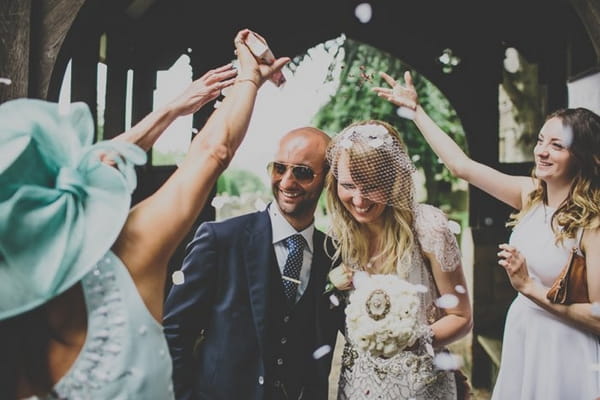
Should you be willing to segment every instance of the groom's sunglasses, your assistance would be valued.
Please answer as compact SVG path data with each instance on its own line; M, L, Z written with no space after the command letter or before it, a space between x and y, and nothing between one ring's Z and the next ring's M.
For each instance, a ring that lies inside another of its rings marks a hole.
M273 178L277 179L283 177L286 173L288 169L291 169L293 177L298 183L305 184L311 183L315 176L319 175L315 172L308 166L286 163L272 161L267 164L267 169Z

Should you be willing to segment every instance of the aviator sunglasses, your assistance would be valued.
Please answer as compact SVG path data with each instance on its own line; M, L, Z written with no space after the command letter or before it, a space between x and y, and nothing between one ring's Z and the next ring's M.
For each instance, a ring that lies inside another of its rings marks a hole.
M295 180L302 184L306 184L311 182L317 174L308 166L286 163L272 161L267 164L267 169L273 178L277 178L281 177L291 168Z

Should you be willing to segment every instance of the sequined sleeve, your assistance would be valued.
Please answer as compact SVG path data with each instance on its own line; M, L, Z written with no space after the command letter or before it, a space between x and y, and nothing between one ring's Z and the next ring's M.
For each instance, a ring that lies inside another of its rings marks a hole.
M423 251L434 255L441 267L442 271L448 272L453 271L461 264L461 256L457 241L455 236L450 229L447 217L441 210L430 205L423 204L419 204L416 209L415 216L415 228L418 240Z

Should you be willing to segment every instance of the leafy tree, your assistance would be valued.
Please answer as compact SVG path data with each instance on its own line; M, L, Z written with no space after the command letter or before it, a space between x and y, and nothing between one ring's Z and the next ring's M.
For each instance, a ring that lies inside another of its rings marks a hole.
M268 191L260 178L253 173L246 170L236 169L229 168L219 178L217 182L217 194L228 194L232 196L240 196L241 193L267 193Z
M396 112L397 107L375 95L370 88L387 85L379 75L379 71L384 71L395 77L401 77L406 69L411 69L397 58L372 46L346 38L340 45L339 51L344 51L344 67L341 71L340 84L336 94L332 98L315 116L313 120L314 125L334 136L347 125L358 120L375 119L387 121L397 128L402 135L417 168L422 168L426 178L427 202L438 206L446 201L445 195L450 191L451 184L456 180L443 166L412 122L398 116ZM411 70L414 83L419 94L420 103L444 131L448 132L462 148L466 147L465 137L458 116L445 97L434 85L416 71Z

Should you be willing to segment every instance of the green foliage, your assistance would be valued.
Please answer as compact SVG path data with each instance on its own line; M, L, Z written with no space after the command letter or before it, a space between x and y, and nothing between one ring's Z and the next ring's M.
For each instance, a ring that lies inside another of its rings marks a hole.
M166 152L158 151L153 147L152 154L152 165L156 166L160 166L177 165L180 160L182 160L185 154L179 151L174 151Z
M258 176L253 173L246 170L236 169L229 168L219 178L217 182L217 194L221 195L224 194L228 194L231 196L239 196L243 193L259 193L264 194L268 193L268 190Z
M456 180L440 162L412 121L399 117L396 112L396 106L378 97L371 89L377 86L387 87L387 83L379 76L379 72L383 71L398 79L402 77L405 70L410 69L397 58L371 46L346 38L342 46L345 56L338 91L331 99L315 116L313 120L314 125L332 135L336 134L349 124L360 120L377 119L389 122L401 133L417 168L422 168L426 176L427 202L438 206L441 200L440 194L447 190L452 182ZM466 148L466 141L460 120L448 101L438 88L417 72L411 69L412 78L418 92L420 103L429 114L462 148Z

